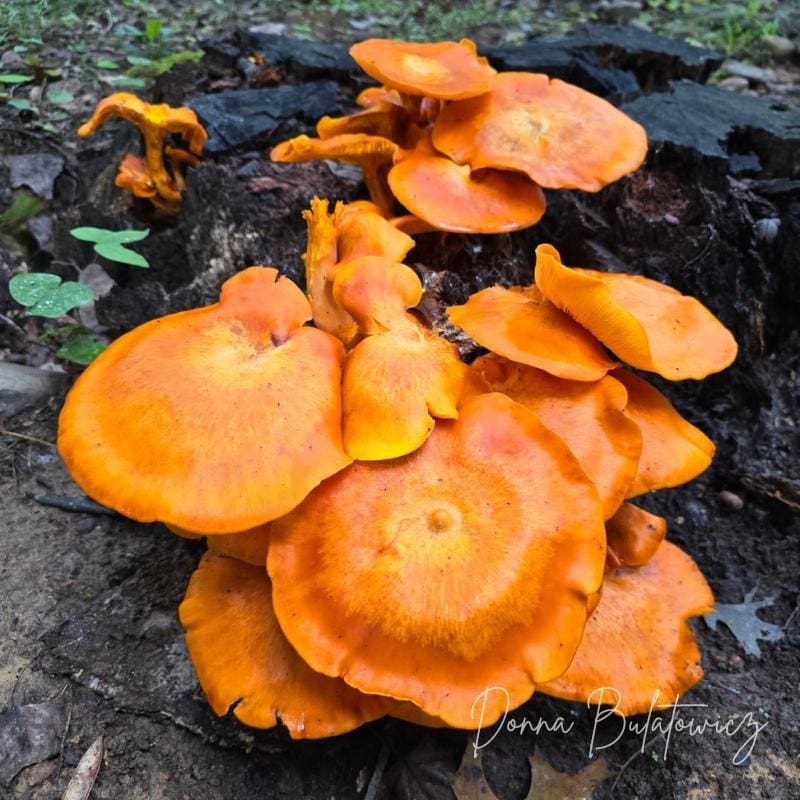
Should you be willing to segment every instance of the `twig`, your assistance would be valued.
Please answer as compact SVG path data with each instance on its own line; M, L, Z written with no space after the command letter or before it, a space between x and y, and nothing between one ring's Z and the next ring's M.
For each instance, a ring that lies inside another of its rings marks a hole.
M785 632L787 630L794 619L800 612L800 599L793 610L782 627Z
M391 745L389 739L385 738L380 752L372 775L364 796L364 800L374 800L381 783L391 750Z
M53 443L34 436L22 433L9 431L4 428L0 428L0 435L8 436L34 443L54 449L56 449L56 445Z
M616 788L623 774L631 763L634 761L637 756L642 755L645 749L649 748L658 741L664 739L666 733L662 733L645 743L643 747L635 751L623 764L609 790L609 797L613 797Z
M37 502L42 505L55 508L72 513L78 513L99 514L112 516L116 516L118 513L86 497L63 495L45 495L33 497Z

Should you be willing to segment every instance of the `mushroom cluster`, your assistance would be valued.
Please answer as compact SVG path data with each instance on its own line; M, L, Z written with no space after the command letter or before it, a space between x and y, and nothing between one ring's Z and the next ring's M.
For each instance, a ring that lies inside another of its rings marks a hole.
M206 537L208 547L179 609L189 651L211 708L262 729L282 722L295 738L332 736L387 714L425 724L470 728L491 723L538 691L585 702L600 685L618 688L622 713L649 711L652 702L668 704L700 678L699 651L686 619L710 610L714 598L693 560L664 538L667 522L628 502L637 495L690 480L709 465L715 446L654 388L622 367L604 347L633 366L675 379L700 377L728 366L737 351L732 335L697 301L646 278L567 267L548 244L537 248L535 286L485 289L449 311L450 319L490 352L467 365L441 331L430 329L414 311L423 290L416 273L402 262L414 243L369 202L337 206L316 198L305 215L310 235L305 256L307 295L271 267L250 267L225 282L218 304L153 320L117 340L76 380L59 421L59 450L77 483L93 498L139 521L161 521L181 536ZM493 685L508 693L484 694Z
M641 166L648 146L644 129L606 101L571 84L536 73L515 72L497 73L466 39L459 42L417 43L372 39L354 45L349 52L363 70L382 85L363 90L356 101L362 110L341 118L323 117L317 124L318 139L302 135L278 144L271 152L273 161L296 162L314 159L337 159L360 165L370 197L388 217L399 202L412 214L395 223L414 232L433 229L466 233L497 233L517 230L537 223L546 209L543 189L567 188L595 192Z
M164 104L152 105L129 93L118 92L102 100L97 106L90 119L78 129L78 134L83 137L91 135L110 118L116 116L129 121L140 130L144 143L144 157L129 154L124 157L115 180L115 185L128 190L133 196L148 199L159 212L171 215L178 214L185 185L185 171L188 166L197 166L208 134L198 120L194 111L186 107L174 108ZM169 145L168 140L173 135L181 137L186 148Z

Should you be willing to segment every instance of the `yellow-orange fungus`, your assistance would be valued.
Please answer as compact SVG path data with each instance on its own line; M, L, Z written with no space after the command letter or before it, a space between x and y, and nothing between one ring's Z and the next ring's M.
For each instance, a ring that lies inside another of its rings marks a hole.
M565 670L579 642L587 613L587 597L600 586L605 562L605 539L600 502L592 485L565 444L531 412L501 394L490 393L466 402L457 421L439 421L424 445L407 457L377 462L358 462L320 485L298 508L273 524L268 560L276 615L289 641L312 668L366 691L412 701L425 712L457 727L474 728L479 722L470 714L476 697L488 684L507 687L513 708L526 700L538 685ZM483 721L495 721L506 709L499 697L489 700Z

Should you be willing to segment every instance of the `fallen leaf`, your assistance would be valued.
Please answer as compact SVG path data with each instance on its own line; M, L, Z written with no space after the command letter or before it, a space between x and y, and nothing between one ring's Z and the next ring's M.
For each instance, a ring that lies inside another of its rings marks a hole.
M264 176L255 178L248 182L247 187L249 191L255 193L278 190L284 189L288 188L288 184L279 181L269 176Z
M745 597L744 602L737 604L716 604L714 612L704 616L705 623L716 632L718 623L722 622L731 632L744 649L747 654L760 657L762 653L757 640L770 641L778 641L784 638L784 630L780 626L761 620L756 613L758 609L773 606L775 598L769 598L759 601L753 601L757 588L753 588Z
M0 714L0 782L8 786L19 771L25 767L47 760L58 753L66 721L66 709L62 703L44 702L43 703L15 706Z
M489 787L484 774L482 760L482 751L475 756L473 747L468 744L458 770L451 780L451 786L457 800L499 800Z
M100 769L104 752L104 740L102 734L94 741L82 756L62 796L62 800L87 800L91 792Z
M598 758L576 773L563 773L556 770L538 752L529 758L531 769L531 788L525 800L591 800L595 787L611 775L605 759Z
M3 156L0 160L9 170L10 184L12 188L27 187L36 195L45 199L52 199L55 179L62 173L65 161L63 157L44 153L33 153L31 154Z

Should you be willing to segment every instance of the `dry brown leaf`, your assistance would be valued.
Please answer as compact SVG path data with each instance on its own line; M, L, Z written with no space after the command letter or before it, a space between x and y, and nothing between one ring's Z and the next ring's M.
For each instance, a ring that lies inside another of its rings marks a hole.
M475 755L472 745L467 745L459 768L451 779L451 787L457 800L499 800L489 787L484 775L481 751Z
M102 734L94 741L82 756L71 778L61 800L87 800L91 792L100 769L104 752L104 740Z
M575 774L556 771L538 752L529 758L531 769L531 788L525 800L590 800L596 786L611 775L606 762L602 757L597 759Z

